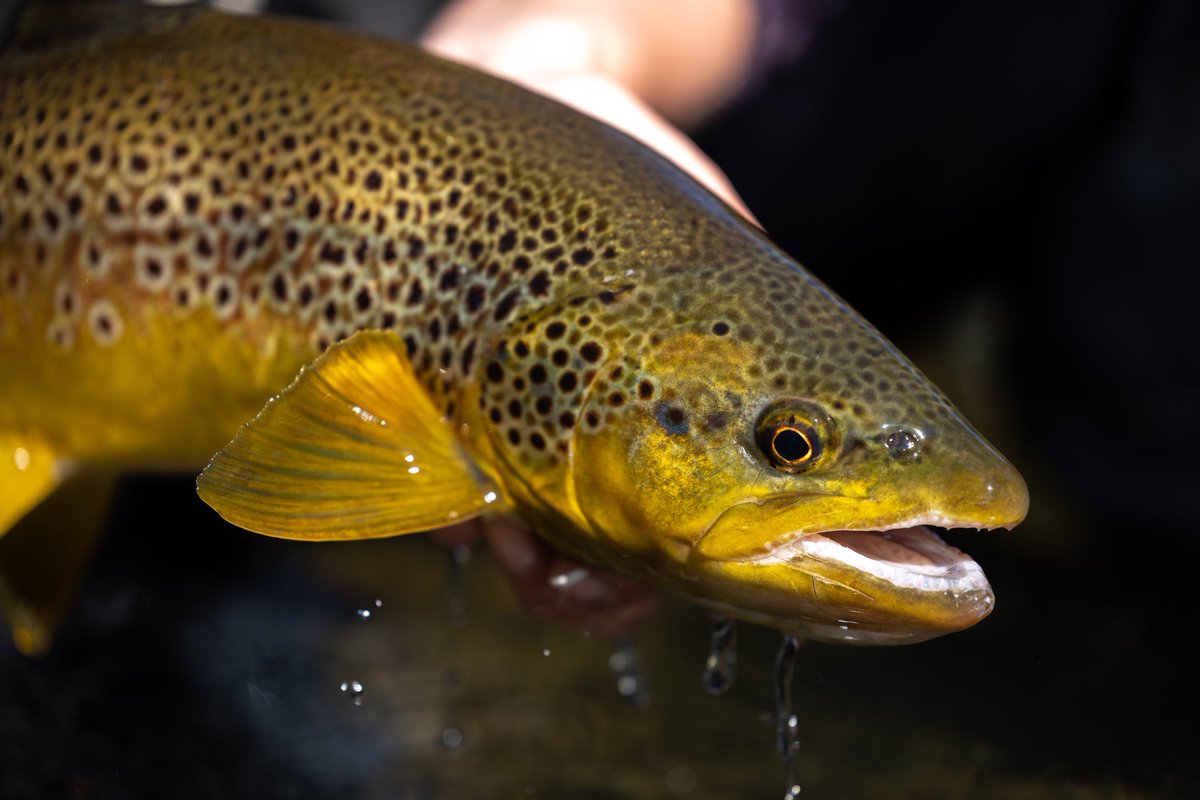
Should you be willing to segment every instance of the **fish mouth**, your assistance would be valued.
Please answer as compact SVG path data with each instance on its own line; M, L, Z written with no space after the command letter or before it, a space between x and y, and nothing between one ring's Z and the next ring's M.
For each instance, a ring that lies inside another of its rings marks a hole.
M727 596L712 596L713 606L733 616L787 630L810 639L855 644L902 644L922 641L973 626L993 611L994 593L980 566L969 556L946 542L940 534L963 525L939 517L923 517L881 527L797 532L780 537L768 551L727 558L710 566L713 574L732 580Z
M965 553L946 543L931 524L910 524L881 530L840 530L799 534L773 551L769 558L796 564L811 564L815 561L836 564L860 574L865 574L904 591L940 594L972 594L990 610L995 598L981 567Z

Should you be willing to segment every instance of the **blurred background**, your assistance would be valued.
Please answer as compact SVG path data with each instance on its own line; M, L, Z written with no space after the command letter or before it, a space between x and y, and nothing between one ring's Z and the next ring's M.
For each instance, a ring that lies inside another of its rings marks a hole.
M773 239L848 300L922 367L1025 475L1033 498L1030 518L1017 531L954 538L986 569L997 595L997 611L974 630L903 648L803 647L796 675L804 797L1179 798L1200 796L1192 650L1200 435L1200 268L1200 6L1189 0L991 1L851 0L806 5L813 33L806 45L764 67L731 104L689 132L725 172ZM222 525L196 498L190 481L144 477L123 484L106 538L53 650L33 661L0 644L0 797L293 797L434 798L769 797L782 795L783 775L773 744L771 668L779 637L772 631L742 626L740 679L729 696L709 698L699 680L708 642L705 612L670 600L637 632L640 691L624 695L616 688L634 651L523 615L484 552L462 570L465 618L454 616L446 552L420 538L313 547L255 537ZM439 9L434 2L271 2L266 11L317 17L397 39L414 39Z

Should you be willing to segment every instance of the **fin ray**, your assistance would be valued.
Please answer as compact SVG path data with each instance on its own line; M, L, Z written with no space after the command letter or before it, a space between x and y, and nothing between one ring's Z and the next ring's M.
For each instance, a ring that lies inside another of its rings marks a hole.
M442 527L470 518L495 507L497 495L411 371L404 342L392 332L362 332L328 349L215 456L198 480L199 495L229 522L263 534L297 539L349 539L382 537Z

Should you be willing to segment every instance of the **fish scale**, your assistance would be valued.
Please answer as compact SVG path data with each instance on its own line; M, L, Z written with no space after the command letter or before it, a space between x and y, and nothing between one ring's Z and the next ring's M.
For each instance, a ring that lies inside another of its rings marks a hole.
M338 374L352 354L389 368L398 395L389 414L346 401L364 419L394 423L403 413L406 370L464 448L465 473L502 490L506 506L541 526L567 552L679 587L726 610L725 589L697 591L691 552L712 530L716 512L699 501L708 494L736 504L776 496L798 479L752 451L761 408L794 397L829 426L826 463L874 470L868 475L837 474L818 493L854 498L900 467L883 459L879 432L893 425L919 430L931 447L991 468L1002 460L889 342L744 220L667 161L605 125L517 87L403 46L294 21L239 18L191 7L113 12L93 35L48 35L32 14L22 40L0 60L0 359L15 379L0 384L0 432L30 440L61 461L193 468L217 451L306 365L325 352L309 375ZM816 517L881 527L919 516L914 500L881 516L824 512ZM761 555L788 532L779 531L732 551ZM364 330L395 336L340 350ZM241 464L226 477L253 484L253 468ZM941 477L920 485L923 499L947 483ZM399 361L387 356L388 341L402 342ZM301 385L293 402L315 402ZM655 508L626 507L638 495Z

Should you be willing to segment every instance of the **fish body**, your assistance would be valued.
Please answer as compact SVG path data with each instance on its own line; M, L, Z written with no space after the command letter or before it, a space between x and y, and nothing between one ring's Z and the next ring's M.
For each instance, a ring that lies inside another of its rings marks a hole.
M563 551L683 593L723 612L820 638L871 642L914 641L970 625L991 610L991 591L976 564L918 526L1010 527L1023 517L1028 499L1019 475L888 341L758 231L664 159L607 126L512 85L399 45L292 21L231 17L198 8L125 11L94 36L26 37L0 61L0 447L11 446L14 462L1 466L0 530L14 523L53 487L66 467L198 468L218 453L199 481L200 495L229 520L262 533L301 538L360 538L435 528L498 509L518 513Z

